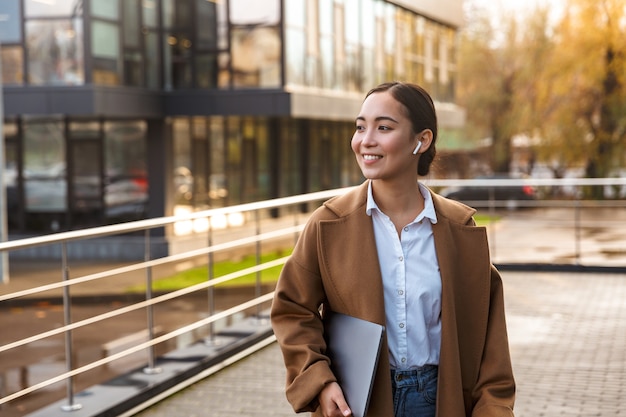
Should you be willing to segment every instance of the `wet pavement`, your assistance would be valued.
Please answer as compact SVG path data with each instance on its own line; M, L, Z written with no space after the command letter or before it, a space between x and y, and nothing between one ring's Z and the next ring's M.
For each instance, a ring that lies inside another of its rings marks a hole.
M614 267L619 273L514 272L503 268L511 347L518 385L517 416L575 416L618 415L618 409L626 404L624 388L626 300L626 210L587 210L576 219L582 228L576 233L572 228L575 219L571 210L557 209L511 211L488 227L494 262L499 263ZM274 343L260 352L202 381L142 414L148 416L270 416L293 415L283 396L284 375L280 355ZM58 291L44 294L38 299L25 301L25 306L4 303L0 306L1 344L41 330L42 326L58 326L62 321L62 311L51 300L60 297ZM145 283L145 273L140 271L107 280L98 280L72 288L72 296L83 301L72 310L77 319L95 314L104 302L119 303L128 286ZM62 272L60 262L16 262L11 264L11 282L0 286L0 295L62 280ZM135 319L109 324L109 329L93 329L90 333L76 333L76 337L94 343L78 356L84 360L97 359L99 340L113 332L121 334L145 327L145 316L140 313ZM206 315L206 297L195 300L179 300L158 314L164 320L174 317L188 323ZM125 264L71 262L70 277L77 277L120 266ZM31 347L48 358L62 357L62 342ZM40 372L42 377L62 365L53 359L42 367L32 366L31 372ZM0 363L14 365L34 356L17 354L12 359L1 356ZM153 272L153 277L166 276L186 265L177 265ZM0 414L11 417L24 415L36 405L32 405L9 415L5 408ZM14 381L22 377L11 370L10 378ZM64 387L56 387L62 397Z
M566 416L570 417L613 416L622 415L626 406L626 288L626 275L546 272L535 273L506 271L503 275L511 354L517 384L516 417L547 417ZM295 416L284 396L284 372L281 354L275 342L255 354L201 381L136 415L143 417L186 417L199 416L226 417Z
M555 265L566 265L571 264L606 267L626 268L626 209L599 207L576 210L569 208L548 208L512 211L503 213L498 221L488 226L488 233L494 263L506 264L511 263L517 264L524 263Z

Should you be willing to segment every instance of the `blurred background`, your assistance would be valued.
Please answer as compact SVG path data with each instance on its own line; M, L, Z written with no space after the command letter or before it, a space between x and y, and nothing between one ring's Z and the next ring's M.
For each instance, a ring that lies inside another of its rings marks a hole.
M447 0L441 2L362 0L262 0L3 0L0 4L0 32L4 110L4 181L9 234L14 237L68 230L200 210L353 185L362 180L348 145L353 129L353 120L365 92L382 81L399 80L420 83L435 97L440 122L439 159L432 178L511 178L619 177L624 174L626 122L625 60L626 14L622 0L517 1ZM589 188L593 198L623 198L625 189ZM550 192L568 198L567 189L558 186ZM169 239L186 231L175 229Z

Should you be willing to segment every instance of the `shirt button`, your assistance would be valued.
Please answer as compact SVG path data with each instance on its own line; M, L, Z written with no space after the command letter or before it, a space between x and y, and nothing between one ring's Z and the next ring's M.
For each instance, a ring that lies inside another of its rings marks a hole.
M404 231L407 232L409 231L409 227L408 226L404 228Z
M406 363L407 360L404 356L402 359L401 357L401 362L404 363Z
M405 294L404 293L404 291L402 290L398 290L398 294L401 295Z
M403 257L401 256L397 258L400 260L398 261L402 262L403 261Z
M404 323L400 323L399 326L400 328L404 328Z

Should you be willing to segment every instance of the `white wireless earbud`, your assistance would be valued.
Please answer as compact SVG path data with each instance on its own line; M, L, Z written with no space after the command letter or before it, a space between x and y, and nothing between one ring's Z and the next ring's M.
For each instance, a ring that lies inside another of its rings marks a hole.
M422 143L423 142L419 141L416 147L413 152L413 155L416 155L420 149L422 145Z

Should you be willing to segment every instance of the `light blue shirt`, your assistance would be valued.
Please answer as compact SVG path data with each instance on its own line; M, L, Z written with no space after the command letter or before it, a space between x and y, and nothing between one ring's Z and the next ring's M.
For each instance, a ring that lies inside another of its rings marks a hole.
M431 195L427 188L419 183L419 189L424 198L424 210L410 223L403 227L400 238L391 219L380 210L374 200L371 181L369 185L366 213L372 218L377 249L383 281L386 318L386 330L389 348L390 365L392 369L409 369L419 367L427 364L438 365L441 342L441 296L442 288L440 272L435 249L432 225L436 223L437 219Z

